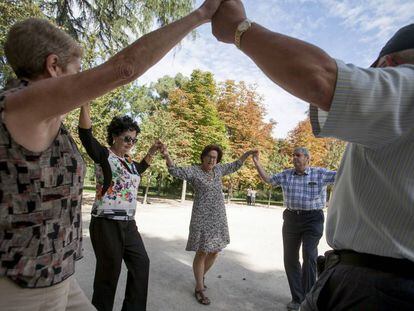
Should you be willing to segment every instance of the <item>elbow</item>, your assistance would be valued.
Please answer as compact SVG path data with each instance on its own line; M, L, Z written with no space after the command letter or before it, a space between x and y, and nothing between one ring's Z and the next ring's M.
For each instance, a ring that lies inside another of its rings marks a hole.
M113 67L114 75L120 86L132 82L142 75L148 68L148 63L146 59L137 57L132 57L124 56L122 57L118 57L113 60ZM143 52L139 54L144 54Z
M309 101L311 105L315 106L324 111L329 111L331 106L335 90L336 83L337 77L337 66L335 61L331 59L331 61L321 68L319 68L318 72L314 76L312 86L310 91L312 95Z

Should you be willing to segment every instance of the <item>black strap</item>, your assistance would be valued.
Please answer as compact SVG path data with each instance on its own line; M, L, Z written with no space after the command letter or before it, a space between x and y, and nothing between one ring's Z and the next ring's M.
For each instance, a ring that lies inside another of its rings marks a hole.
M351 265L355 266L364 267L388 273L392 273L397 274L401 276L407 276L414 277L414 262L406 259L402 259L389 257L380 256L371 254L361 253L349 250L336 250L332 253L339 256L339 262L346 265Z

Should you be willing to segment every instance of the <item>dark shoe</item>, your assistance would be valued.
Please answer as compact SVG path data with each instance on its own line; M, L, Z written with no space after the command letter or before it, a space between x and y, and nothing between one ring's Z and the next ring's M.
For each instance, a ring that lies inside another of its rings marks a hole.
M195 297L197 301L201 304L205 305L209 305L211 303L210 299L206 296L204 295L203 290L195 290Z
M298 302L292 301L288 303L287 306L287 310L294 311L300 310L299 309L301 304Z

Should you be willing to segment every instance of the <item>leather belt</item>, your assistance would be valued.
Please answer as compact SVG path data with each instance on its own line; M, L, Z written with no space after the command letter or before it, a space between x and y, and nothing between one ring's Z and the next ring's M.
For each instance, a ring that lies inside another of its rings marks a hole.
M407 276L414 277L414 262L407 259L394 258L375 255L371 254L361 253L349 250L335 250L332 252L328 252L326 260L327 267L330 261L336 261L341 264L361 267L365 267L371 269L378 270L383 272L396 274L402 276Z

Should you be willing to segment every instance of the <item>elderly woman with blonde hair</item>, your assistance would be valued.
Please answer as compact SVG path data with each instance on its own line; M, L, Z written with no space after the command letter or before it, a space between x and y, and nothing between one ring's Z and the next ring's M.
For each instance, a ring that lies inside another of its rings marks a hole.
M80 73L82 49L71 37L45 20L31 18L17 23L9 31L5 45L5 54L19 81L18 85L0 93L0 111L1 115L0 140L0 298L2 310L90 310L94 308L86 298L73 276L75 269L75 261L81 257L82 237L81 199L85 169L83 160L71 136L62 124L65 114L118 87L133 81L156 63L184 37L196 27L209 21L223 0L206 0L200 8L178 21L145 35L98 67ZM123 310L137 310L126 301ZM146 310L144 305L140 310Z

